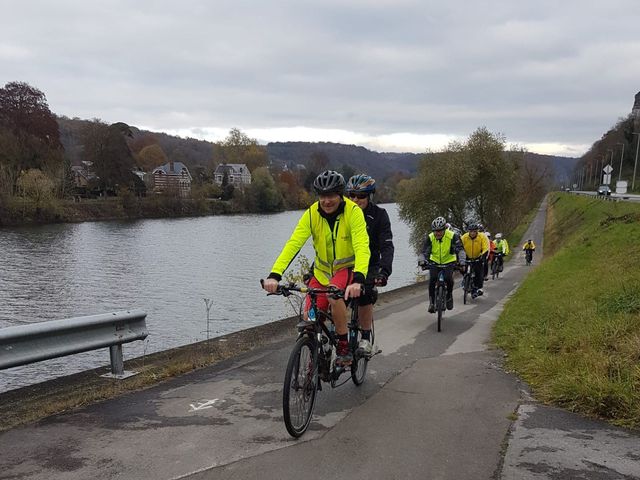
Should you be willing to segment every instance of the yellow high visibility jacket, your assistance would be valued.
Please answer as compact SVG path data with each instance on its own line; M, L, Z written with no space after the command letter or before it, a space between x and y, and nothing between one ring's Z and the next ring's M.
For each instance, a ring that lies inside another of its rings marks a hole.
M468 259L476 259L484 254L489 251L489 241L485 234L481 232L478 232L475 238L471 238L468 232L461 236L461 240Z
M366 278L370 259L369 238L362 209L355 202L343 197L345 203L343 212L338 215L332 231L327 220L320 214L318 201L307 209L300 219L294 231L276 260L271 271L279 275L283 274L310 236L312 238L315 251L314 272L315 278L323 285L328 285L332 276L338 271L344 268L353 267L354 272L359 272Z
M508 243L506 239L501 239L496 242L496 251L499 253L504 253L502 254L507 255L511 252L510 251Z
M535 244L532 240L531 242L526 242L523 246L523 250L535 250L536 248Z
M431 243L431 250L429 258L433 262L440 265L456 262L457 258L455 251L452 247L454 236L454 231L447 229L444 234L441 240L437 240L433 231L428 235Z

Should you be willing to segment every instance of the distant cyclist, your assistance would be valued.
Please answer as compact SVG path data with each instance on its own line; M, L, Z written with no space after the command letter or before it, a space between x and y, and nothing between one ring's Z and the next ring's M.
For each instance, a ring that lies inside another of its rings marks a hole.
M263 288L270 293L275 293L282 275L306 242L311 236L315 252L313 275L309 282L309 287L316 288L332 285L345 291L344 299L335 299L322 295L317 298L317 304L320 309L327 310L330 303L338 340L336 364L348 365L352 360L347 338L347 310L345 300L359 297L368 272L370 254L367 227L362 210L354 202L342 196L346 185L343 176L337 172L328 170L318 175L314 181L313 186L320 199L304 212L293 232L274 264L268 277L264 282ZM310 306L310 300L308 297L305 304L305 319Z
M435 287L439 271L438 266L444 267L445 279L448 288L446 303L446 308L450 311L453 307L453 270L457 263L463 263L465 259L465 253L461 243L459 235L446 227L447 222L445 218L440 216L433 220L431 224L431 228L432 232L427 235L422 248L418 263L424 269L428 267L430 271L429 292L429 303L428 312L435 313L434 299L435 297Z
M533 252L534 252L536 248L535 244L532 239L528 239L528 240L523 246L523 251L525 251L525 254L527 263L531 263L533 258Z
M496 256L498 263L498 271L501 272L503 271L503 257L509 255L510 251L508 243L506 239L504 239L502 233L497 233L495 237L496 249Z
M367 285L386 286L388 278L391 274L394 251L393 239L389 217L386 210L373 203L373 196L376 190L376 182L370 175L360 174L351 177L347 183L346 189L348 197L362 209L365 217L369 239L369 245L371 254L366 282ZM359 297L359 320L362 330L362 338L358 348L366 354L372 354L371 335L371 327L373 319L373 305L376 300L372 289L365 287L365 293Z
M484 269L485 260L489 250L489 242L484 233L479 232L480 227L477 223L473 223L468 226L468 232L461 236L461 240L466 256L467 260L478 260L472 266L475 272L475 284L473 285L471 294L473 298L483 295Z
M494 259L496 248L495 242L492 239L491 232L485 232L485 236L487 237L489 244L489 250L488 255L484 264L484 281L488 280L489 265L494 261Z

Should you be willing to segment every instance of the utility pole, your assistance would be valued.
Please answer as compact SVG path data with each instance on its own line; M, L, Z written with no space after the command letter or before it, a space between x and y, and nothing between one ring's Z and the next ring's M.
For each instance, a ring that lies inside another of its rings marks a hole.
M635 133L634 131L633 135L637 135L638 137L638 141L636 149L636 154L635 158L634 167L631 190L634 191L635 185L635 181L636 173L638 158L638 150L640 146L640 133Z
M621 181L621 177L622 165L624 153L624 143L618 142L617 144L623 145L622 146L621 156L619 172L619 177L618 181Z

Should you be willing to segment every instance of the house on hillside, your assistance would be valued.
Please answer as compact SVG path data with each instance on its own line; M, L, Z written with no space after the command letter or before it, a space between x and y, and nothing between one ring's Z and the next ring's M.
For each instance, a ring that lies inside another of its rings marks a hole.
M251 184L252 179L250 171L245 164L219 164L214 172L214 180L217 185L222 185L225 176L226 174L228 183L238 187L245 185Z
M158 193L169 192L174 192L181 197L185 197L189 196L191 189L192 177L187 167L182 162L168 162L168 163L155 168L152 173L154 188L154 192Z
M81 165L75 165L71 166L72 173L76 189L81 193L87 193L90 181L97 178L92 168L93 162L89 161L81 161Z

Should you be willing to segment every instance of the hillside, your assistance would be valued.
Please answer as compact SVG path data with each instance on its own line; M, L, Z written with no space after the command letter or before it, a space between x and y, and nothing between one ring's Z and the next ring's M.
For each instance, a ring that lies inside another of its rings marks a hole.
M366 172L379 179L384 179L396 173L412 175L417 171L417 165L424 154L410 153L382 153L369 150L361 146L324 142L272 142L265 145L270 159L275 165L291 167L300 164L309 167L314 155L323 154L327 157L328 167L341 170L346 166L357 172ZM182 162L192 169L198 166L212 167L213 142L174 136L159 132L151 132L132 127L134 137L131 144L145 145L149 142L159 144L169 159ZM91 122L75 118L57 117L60 130L61 141L72 164L80 164L82 149L81 137L83 128ZM577 158L563 157L527 153L528 158L533 157L536 161L549 162L554 166L556 179L561 182L564 178L568 178L575 165Z

